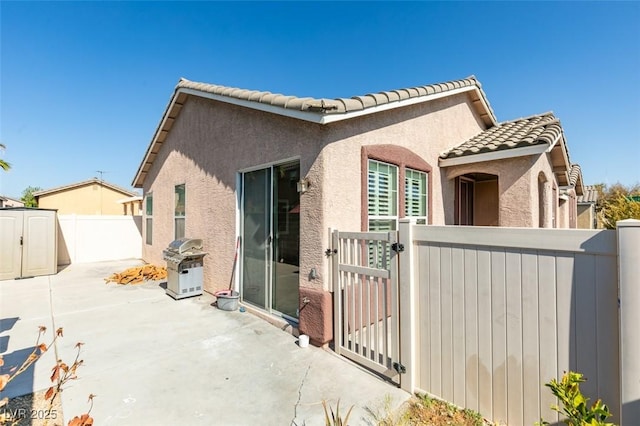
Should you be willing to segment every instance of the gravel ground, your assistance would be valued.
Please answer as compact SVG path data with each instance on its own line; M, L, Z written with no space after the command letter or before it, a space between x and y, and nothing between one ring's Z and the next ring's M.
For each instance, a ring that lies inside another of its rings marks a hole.
M63 426L63 417L60 396L57 396L50 408L50 402L45 400L44 396L47 389L34 393L10 399L7 406L0 408L0 410L13 415L14 420L18 426Z

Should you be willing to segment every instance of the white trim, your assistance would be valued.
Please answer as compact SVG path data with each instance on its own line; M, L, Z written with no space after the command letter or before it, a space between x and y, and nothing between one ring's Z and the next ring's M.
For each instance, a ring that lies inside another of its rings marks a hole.
M452 96L474 90L478 89L474 86L469 86L467 87L455 89L430 95L425 95L398 101L394 101L377 106L372 107L368 107L362 110L353 111L341 114L335 114L323 115L320 124L326 124L375 113L417 104ZM486 112L489 112L488 107Z
M181 88L176 92L176 98L179 93L183 93L209 99L262 111L307 121L319 124L327 124L375 113L417 104L479 89L475 86L465 87L429 95L425 95L398 101L393 101L381 105L343 113L331 114L311 112L289 109L284 107L267 104L256 101L252 101L200 91L195 89ZM488 112L490 112L484 100L483 105ZM335 100L335 102L340 102L340 100Z
M555 146L560 139L561 139L563 135L562 132L561 132L548 147L546 152L551 152L551 151Z
M534 146L502 150L484 153L467 155L448 159L439 159L439 167L445 167L476 163L481 162L499 160L518 157L539 154L547 152L548 144L545 143Z
M117 200L116 199L116 203L124 204L125 203L138 201L142 201L144 197L140 196L133 196L135 197L130 197Z
M317 113L288 109L283 107L262 103L258 101L253 101L247 100L205 92L200 90L185 88L181 88L175 93L177 94L182 93L208 99L253 109L303 120L317 123L321 123L321 115Z
M143 183L136 187L138 181L143 173L149 173L144 171L145 165L149 162L148 160L153 148L158 142L158 137L164 127L167 120L178 98L178 92L175 92L172 97L163 114L163 116L159 124L153 134L152 140L145 153L143 160L140 164L137 171L133 181L132 182L132 186L135 188L143 187ZM153 164L153 161L149 163Z

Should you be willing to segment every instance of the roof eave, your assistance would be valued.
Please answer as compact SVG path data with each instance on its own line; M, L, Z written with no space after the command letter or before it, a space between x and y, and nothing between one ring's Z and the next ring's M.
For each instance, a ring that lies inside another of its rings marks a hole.
M507 159L525 156L541 154L546 152L548 148L548 143L543 143L537 145L486 152L474 154L470 154L457 157L442 159L444 158L439 158L439 167L446 167L490 161Z

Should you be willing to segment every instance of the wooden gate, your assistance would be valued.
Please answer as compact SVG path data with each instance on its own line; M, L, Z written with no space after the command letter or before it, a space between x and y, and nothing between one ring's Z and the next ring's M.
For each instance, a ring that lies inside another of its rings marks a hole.
M334 343L336 352L364 366L385 376L394 383L399 383L399 375L404 369L399 360L398 285L398 252L403 249L397 242L397 232L340 232L336 230L332 232L332 246L329 253L332 258L332 274L334 297Z

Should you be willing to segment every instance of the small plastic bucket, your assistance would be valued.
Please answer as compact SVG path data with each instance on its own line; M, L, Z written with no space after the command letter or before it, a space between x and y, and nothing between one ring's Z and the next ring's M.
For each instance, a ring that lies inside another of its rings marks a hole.
M217 307L222 310L229 311L234 311L238 309L239 293L235 291L227 290L223 290L215 293L217 300Z
M303 334L299 336L299 345L301 348L305 348L308 347L309 343L309 336Z

